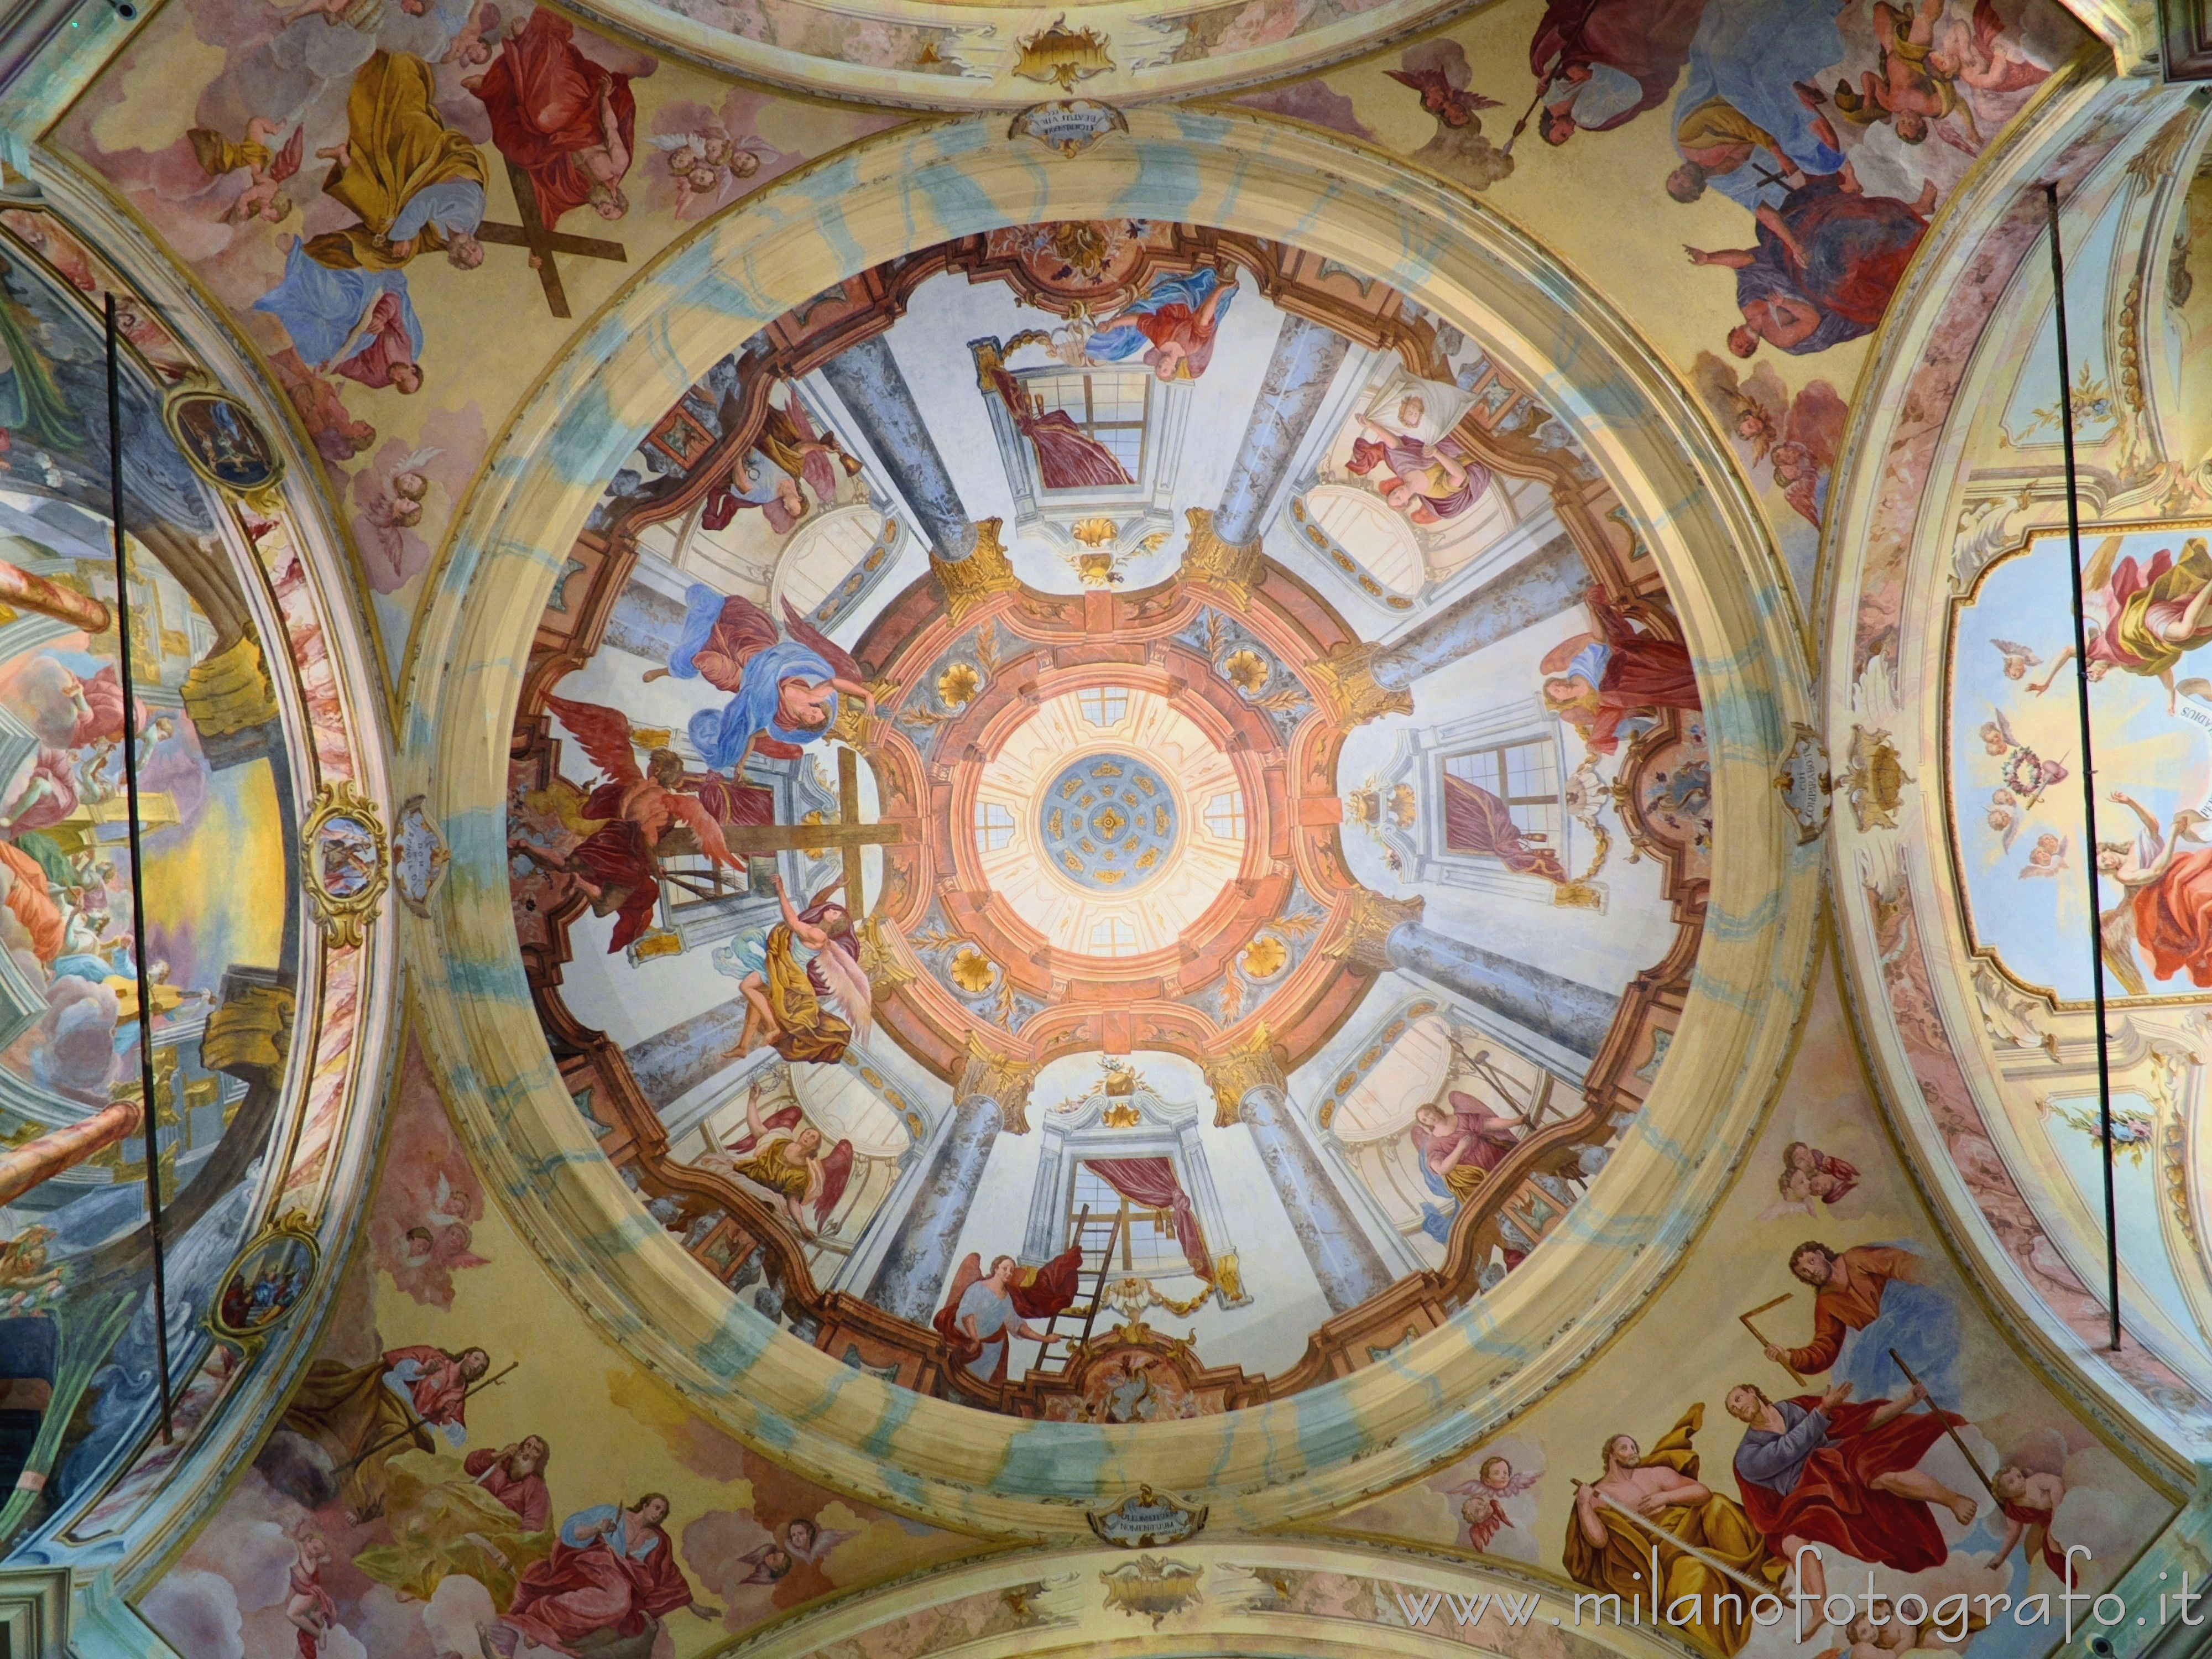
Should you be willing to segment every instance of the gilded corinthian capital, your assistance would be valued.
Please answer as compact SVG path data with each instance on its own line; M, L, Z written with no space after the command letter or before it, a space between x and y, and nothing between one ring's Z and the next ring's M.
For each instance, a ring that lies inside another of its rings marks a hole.
M1263 1022L1243 1043L1231 1045L1204 1063L1204 1074L1216 1102L1215 1127L1231 1127L1238 1121L1241 1102L1255 1088L1284 1089L1286 1079L1271 1034Z
M1189 530L1180 574L1184 580L1205 581L1231 594L1240 605L1249 603L1250 587L1261 579L1264 562L1261 538L1240 545L1227 543L1215 532L1212 511L1193 507L1185 510Z
M973 549L965 558L956 561L941 560L933 548L928 553L930 569L945 593L949 617L957 623L994 594L1017 590L1020 586L1000 535L1002 522L998 517L975 521Z
M1392 899L1360 886L1353 886L1346 895L1351 908L1334 937L1324 947L1324 955L1372 974L1384 972L1391 966L1386 944L1391 933L1402 923L1419 921L1424 913L1425 901L1419 896L1405 900Z
M1376 683L1372 670L1374 662L1389 649L1381 644L1340 641L1327 655L1310 664L1310 676L1326 690L1337 717L1346 726L1358 726L1388 714L1412 714L1414 706L1410 690L1385 688Z

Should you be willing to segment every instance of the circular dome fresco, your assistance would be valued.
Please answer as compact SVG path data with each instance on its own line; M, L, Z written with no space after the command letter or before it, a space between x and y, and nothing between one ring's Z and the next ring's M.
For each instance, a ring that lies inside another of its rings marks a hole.
M620 1337L738 1432L791 1449L856 1489L1048 1532L1123 1478L1172 1490L1197 1445L1242 1521L1280 1512L1278 1486L1374 1480L1440 1389L1507 1409L1553 1367L1511 1363L1666 1254L1608 1245L1710 1204L1725 1174L1662 1149L1729 1144L1755 1120L1789 1025L1768 997L1812 910L1778 884L1795 837L1751 730L1732 748L1708 723L1800 712L1802 694L1770 683L1759 610L1686 561L1736 545L1731 474L1686 404L1661 404L1595 341L1569 378L1464 297L1492 279L1460 252L1458 318L1355 271L1356 249L1133 216L982 229L806 289L744 349L685 367L696 385L608 468L560 592L532 616L504 789L511 927L538 1030L517 1029L517 1002L459 988L437 1016L491 1065L560 1080L471 1135L535 1238ZM1326 485L1418 519L1421 565L1378 594L1355 514L1314 537L1305 495ZM791 547L823 556L805 527L866 501L900 525L815 576L811 608L769 608ZM1786 927L1707 939L1706 899L1723 848L1744 860L1738 902L1766 887ZM947 161L861 151L856 190L896 195ZM610 816L651 764L676 829ZM1064 1454L1078 1425L1129 1437L1115 1472ZM1612 422L1603 458L1575 437L1588 398L1652 418ZM495 915L457 890L449 935L465 955ZM700 258L737 269L750 231L718 221ZM1714 708L1696 666L1711 651L1742 665ZM1050 176L1103 191L1127 181L1076 157ZM1669 584L1687 571L1702 628L1688 639ZM577 1226L639 1203L659 1225ZM517 517L486 548L545 544ZM775 514L749 501L765 468L779 470ZM1513 296L1569 282L1538 260ZM1297 1469L1263 1460L1261 1442L1306 1447ZM1251 1411L1258 1437L1203 1422ZM1335 1450L1300 1424L1344 1425Z
M389 836L371 677L343 564L313 548L312 514L295 517L276 423L226 386L253 384L235 362L202 359L167 319L191 314L107 264L32 198L0 228L0 289L15 396L0 404L0 1094L17 1421L29 1423L4 1531L17 1555L63 1559L80 1542L118 1562L126 1545L157 1556L252 1446L319 1328L313 1316L353 1230L374 1137L390 1020ZM109 379L100 290L132 319ZM176 1444L163 1431L162 1361L176 1396Z
M1559 1231L1640 1110L1674 1036L1700 936L1712 836L1711 763L1702 696L1659 574L1522 481L1595 475L1529 387L1468 337L1376 289L1354 327L1328 270L1293 249L1177 223L1091 225L1115 256L1088 287L1038 264L1024 232L970 237L865 277L878 307L792 318L787 343L714 364L684 410L757 409L687 465L648 440L618 474L591 535L617 549L544 615L540 640L605 617L520 723L509 817L516 915L543 1012L576 1092L701 1272L811 1344L958 1403L1030 1418L1117 1422L1234 1410L1329 1380L1498 1287ZM1328 491L1328 544L1377 561L1412 521L1467 517L1480 582L1400 573L1412 610L1382 607L1302 527L1308 492ZM786 560L823 556L808 527L862 501L916 503L909 552L886 571L817 569L814 610L765 611ZM691 827L651 847L594 801L667 750L731 853ZM743 459L786 468L805 510L769 517L725 487ZM1441 451L1468 475L1450 500L1390 504ZM1641 701L1609 696L1608 661L1638 664ZM904 1135L892 1148L860 1123L887 1103ZM1020 1264L1012 1285L975 1278L1001 1255ZM976 1157L953 1154L971 1119L989 1126ZM1139 558L1174 560L1151 584L1128 581ZM1146 1358L1165 1319L1190 1338Z

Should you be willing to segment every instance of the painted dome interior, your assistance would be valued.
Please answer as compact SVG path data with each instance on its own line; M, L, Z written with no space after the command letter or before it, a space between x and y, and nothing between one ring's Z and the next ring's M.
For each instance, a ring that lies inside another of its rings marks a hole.
M2205 1083L2212 933L2212 295L2195 246L2212 225L2212 17L2149 0L173 0L147 9L37 0L0 28L0 1615L44 1659L1006 1659L1488 1652L1500 1659L2045 1659L2178 1654L2164 1600L2212 1553L2212 1268Z

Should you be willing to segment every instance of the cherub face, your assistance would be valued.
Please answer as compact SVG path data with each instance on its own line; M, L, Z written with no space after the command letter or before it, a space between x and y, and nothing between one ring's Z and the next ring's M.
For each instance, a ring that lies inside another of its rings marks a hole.
M761 158L751 150L732 150L727 159L727 164L732 173L738 178L748 178L758 173L761 165Z
M719 165L727 161L732 154L732 142L726 136L709 135L703 141L702 152L708 163Z
M1929 128L1926 118L1916 112L1906 112L1896 114L1893 124L1896 134L1900 141L1908 144L1918 144L1924 142L1928 135Z
M1501 1456L1495 1456L1483 1461L1478 1476L1485 1486L1501 1491L1510 1483L1513 1474L1512 1467L1508 1460Z
M1741 359L1748 359L1754 355L1759 346L1760 337L1757 330L1747 321L1730 330L1727 337L1727 343L1732 355Z
M687 183L695 192L703 193L712 191L719 186L720 174L714 167L702 163L692 169L687 176Z
M1997 1471L1991 1482L1993 1491L2001 1500L2015 1503L2027 1493L2027 1478L2025 1471L2016 1466L2008 1465Z
M1999 788L1992 792L1991 799L1993 805L2002 806L2010 806L2016 804L2016 799L2008 789Z

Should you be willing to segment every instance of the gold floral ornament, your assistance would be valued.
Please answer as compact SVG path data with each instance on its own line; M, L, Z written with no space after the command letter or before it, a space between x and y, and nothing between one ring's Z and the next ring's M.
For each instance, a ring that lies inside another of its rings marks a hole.
M348 781L325 784L301 832L304 885L319 924L332 948L345 949L360 944L363 926L373 918L389 881L385 834L374 805Z
M1107 52L1107 39L1090 29L1068 30L1063 15L1045 30L1017 41L1019 58L1012 73L1018 76L1058 85L1063 91L1071 89L1079 82L1114 70L1116 66Z
M957 988L971 994L984 993L993 983L999 971L990 960L973 946L963 945L955 953L949 965L950 976Z
M958 708L965 706L973 700L981 688L982 681L980 670L967 662L955 662L945 669L939 677L936 684L939 697L949 708Z
M1230 654L1223 665L1223 673L1231 683L1248 694L1257 692L1266 684L1271 674L1270 665L1258 653L1249 649L1241 649Z
M1242 953L1241 963L1244 972L1251 978L1263 980L1270 978L1281 970L1287 959L1287 949L1282 941L1270 935L1261 935L1250 942Z

